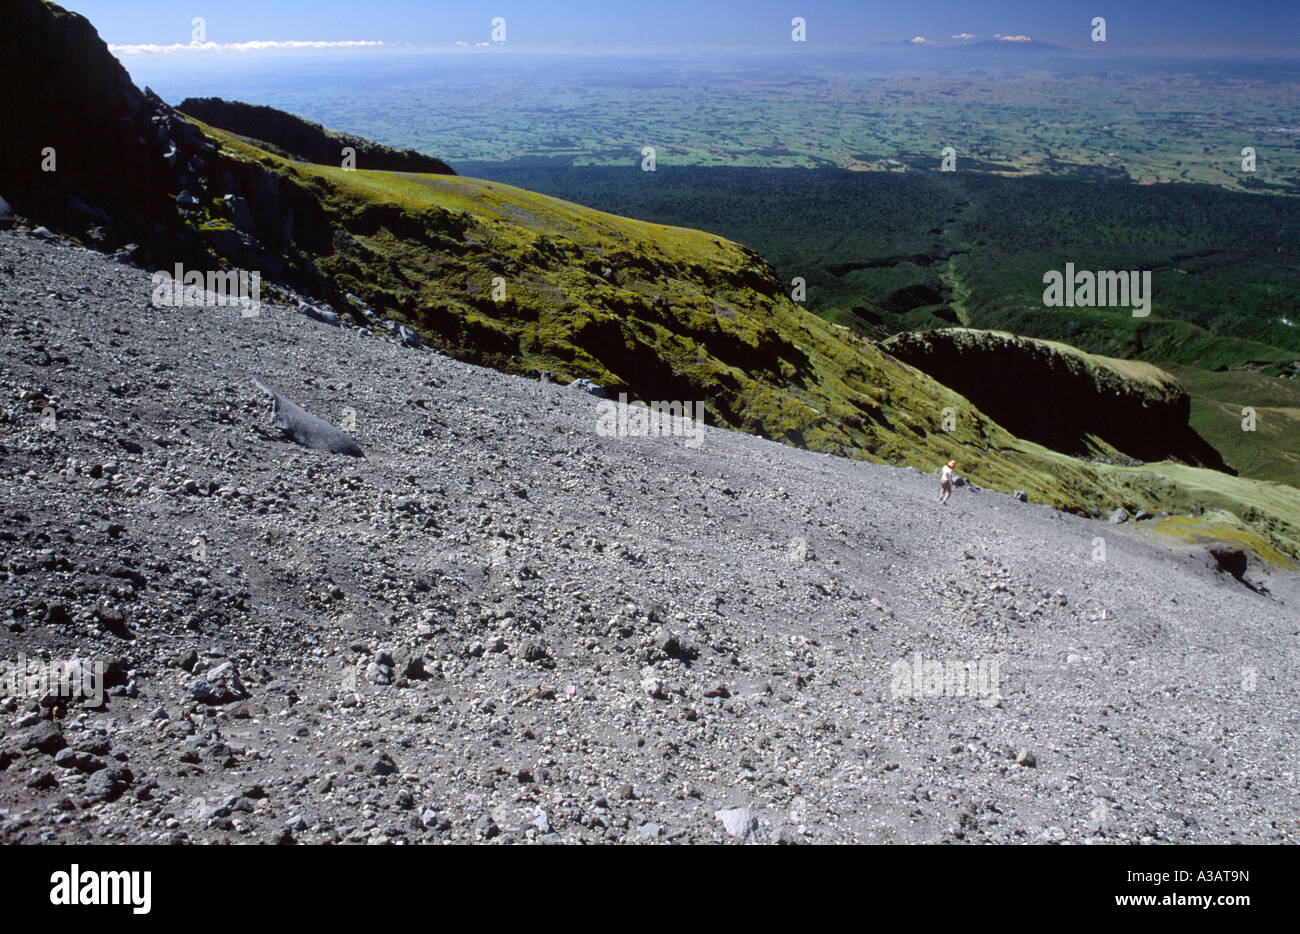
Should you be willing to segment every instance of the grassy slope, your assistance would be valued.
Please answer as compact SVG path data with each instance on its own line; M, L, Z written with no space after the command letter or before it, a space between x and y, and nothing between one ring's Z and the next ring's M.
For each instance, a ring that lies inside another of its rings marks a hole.
M318 266L365 300L415 327L430 342L457 356L526 375L585 376L645 400L704 400L712 421L819 450L929 470L952 457L961 472L982 486L1005 491L1022 488L1034 501L1074 510L1106 510L1118 504L1181 512L1210 501L1240 516L1252 515L1287 553L1300 553L1300 504L1275 496L1269 485L1190 468L1158 465L1135 471L1083 463L1014 437L953 391L788 300L770 268L754 252L699 231L632 220L498 183L463 177L358 171L289 162L211 127L203 127L229 157L250 160L314 192L334 225L333 251L314 257ZM942 431L943 410L950 405L960 413L955 432ZM499 275L507 281L507 301L491 299L492 279Z
M1221 452L1229 464L1244 475L1286 483L1300 490L1300 382L1266 375L1248 370L1211 371L1187 367L1171 367L1172 372L1187 389L1192 398L1191 425ZM1256 431L1246 431L1242 428L1244 406L1255 408Z
M1087 308L1052 309L1048 313L1039 305L1016 305L1014 297L993 311L980 309L971 313L971 324L982 329L1005 330L1036 339L1061 341L1101 355L1151 361L1163 367L1187 365L1209 368L1259 364L1272 373L1282 373L1297 357L1296 352L1248 339L1214 334L1195 324L1154 313L1144 318L1134 318L1130 311Z

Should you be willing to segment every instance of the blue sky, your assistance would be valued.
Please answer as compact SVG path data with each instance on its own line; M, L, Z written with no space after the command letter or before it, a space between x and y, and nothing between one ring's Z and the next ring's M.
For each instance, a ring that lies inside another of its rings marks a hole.
M445 3L437 0L178 0L65 0L65 5L89 18L110 45L190 43L193 16L205 18L207 40L216 43L296 40L410 42L439 46L487 42L493 16L505 17L508 47L589 49L681 46L790 47L791 18L801 16L807 21L807 47L851 48L923 37L931 42L950 43L961 33L980 39L1022 35L1072 48L1098 50L1088 38L1093 16L1106 17L1108 50L1169 54L1300 55L1300 0L897 0L888 4L871 0L742 0L736 3L693 0L544 0Z

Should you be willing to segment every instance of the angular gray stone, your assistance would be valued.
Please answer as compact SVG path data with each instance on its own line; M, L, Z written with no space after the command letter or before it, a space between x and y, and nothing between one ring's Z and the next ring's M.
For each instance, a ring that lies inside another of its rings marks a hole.
M306 411L273 389L253 380L257 387L271 396L273 405L271 425L282 430L286 437L309 448L363 458L364 452L354 439L345 432Z
M683 660L689 660L697 657L699 652L691 643L677 635L666 627L662 627L655 633L654 642L657 649L665 655Z
M341 326L341 320L337 314L331 310L303 301L299 301L299 312L309 318L331 326Z
M388 685L392 683L392 670L391 657L384 653L380 653L376 658L367 664L365 674L366 678L370 683L378 685ZM381 657L390 659L386 664Z
M192 682L190 690L193 697L201 702L213 705L225 704L244 699L248 696L234 663L227 661L213 668L203 677Z
M759 834L760 828L757 816L747 807L736 807L717 811L714 815L731 837L743 840L753 839Z
M36 749L44 754L52 755L64 748L67 744L59 724L54 721L44 721L29 731L20 741L20 749Z
M410 329L404 326L398 326L396 334L404 345L417 349L423 348L422 342L417 333Z
M119 797L130 783L131 775L127 770L119 768L105 768L94 772L86 783L85 792L86 797L92 801L111 801Z
M605 388L586 378L580 378L572 381L567 388L578 389L587 392L600 398L606 398L606 392Z
M530 640L521 647L520 654L523 659L528 662L545 662L550 660L550 654L542 642L535 640Z
M78 753L70 748L66 747L57 752L54 757L54 764L59 767L67 769L78 769L82 768L83 759L93 758Z

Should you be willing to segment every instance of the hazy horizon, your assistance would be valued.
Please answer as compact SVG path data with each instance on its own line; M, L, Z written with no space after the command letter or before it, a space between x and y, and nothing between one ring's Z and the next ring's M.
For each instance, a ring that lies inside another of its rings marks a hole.
M918 5L868 5L819 0L804 2L699 3L665 0L652 6L575 0L555 0L542 6L514 3L424 3L413 0L378 0L364 5L325 0L306 13L297 4L271 7L256 0L212 0L200 9L184 10L165 0L69 0L67 7L87 17L111 46L152 46L173 50L157 54L202 55L184 47L194 42L193 16L203 17L202 41L228 48L240 43L361 42L438 47L593 51L699 49L872 49L887 45L957 45L987 41L1033 41L1085 52L1174 56L1300 57L1300 7L1285 0L1254 0L1228 7L1214 0L1144 0L1108 10L1102 4L1072 0L1045 6L1028 0L991 0L977 5L951 0ZM1106 42L1092 41L1093 18L1106 18ZM792 42L792 19L802 18L806 42ZM493 19L505 19L505 42L493 41Z

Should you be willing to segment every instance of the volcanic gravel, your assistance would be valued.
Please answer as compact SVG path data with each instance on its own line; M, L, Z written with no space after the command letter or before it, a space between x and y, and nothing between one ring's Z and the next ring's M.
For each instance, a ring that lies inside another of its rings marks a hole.
M100 663L109 691L100 706L0 678L0 842L286 843L579 842L988 842L1011 843L1287 842L1297 838L1297 576L1252 565L1242 581L1218 570L1196 549L1159 542L1143 522L1113 526L965 485L940 507L936 475L810 453L737 432L708 429L698 447L679 437L602 437L595 431L600 399L582 390L500 374L394 341L383 328L332 327L301 314L295 300L244 318L236 307L152 308L149 273L17 229L0 233L0 664ZM270 402L254 378L350 434L366 452L362 459L301 447L270 426Z

